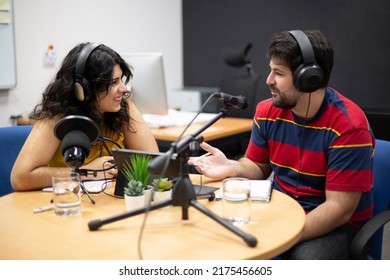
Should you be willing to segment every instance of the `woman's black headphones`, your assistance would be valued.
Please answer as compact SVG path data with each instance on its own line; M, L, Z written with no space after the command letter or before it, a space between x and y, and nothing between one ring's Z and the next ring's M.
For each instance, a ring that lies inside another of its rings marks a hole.
M309 39L303 31L299 30L288 31L297 42L301 52L303 61L296 69L293 74L293 82L295 87L300 91L309 93L317 90L324 85L324 73L322 69L316 62L314 51L311 44Z
M82 102L88 102L92 99L93 93L92 87L89 82L84 76L84 72L87 61L91 53L101 45L97 43L87 43L81 51L77 59L75 68L75 72L74 85L73 92L76 99Z

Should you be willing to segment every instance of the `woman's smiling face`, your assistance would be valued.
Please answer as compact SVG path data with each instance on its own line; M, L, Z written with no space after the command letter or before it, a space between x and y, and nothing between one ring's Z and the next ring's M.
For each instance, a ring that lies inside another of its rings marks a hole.
M97 98L98 109L100 113L111 112L118 112L121 108L121 103L124 95L127 91L127 86L123 83L122 78L122 71L119 65L117 63L113 69L113 76L111 85L108 92L104 92L98 93Z

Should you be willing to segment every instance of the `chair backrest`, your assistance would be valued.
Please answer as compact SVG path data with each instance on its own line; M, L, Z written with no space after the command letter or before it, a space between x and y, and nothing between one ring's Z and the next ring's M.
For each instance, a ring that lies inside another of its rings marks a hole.
M0 196L2 196L13 192L10 180L10 174L15 161L26 139L31 131L32 126L28 125L26 126L20 126L0 127L0 153L1 157L0 162Z
M376 139L376 143L373 166L374 178L374 185L373 189L374 201L375 206L374 209L374 215L375 215L389 209L390 197L390 142L388 141ZM382 251L383 232L383 228L377 232L372 239L370 248L368 253L372 258L377 259L381 259Z

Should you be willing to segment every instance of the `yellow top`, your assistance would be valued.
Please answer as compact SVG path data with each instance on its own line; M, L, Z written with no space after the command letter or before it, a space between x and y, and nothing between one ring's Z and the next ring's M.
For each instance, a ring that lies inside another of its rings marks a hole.
M109 156L109 154L105 147L104 148L103 140L99 140L100 137L92 143L91 142L91 146L89 156L85 160L84 164L88 164L95 159L102 156ZM63 154L61 152L61 144L48 164L49 167L65 167L67 166L64 160ZM109 132L101 133L101 130L99 130L99 134L107 138L116 142L123 148L125 147L124 142L124 135L121 131L116 139L114 132ZM114 148L118 148L118 146L113 143L109 141L105 140L105 143L110 151Z

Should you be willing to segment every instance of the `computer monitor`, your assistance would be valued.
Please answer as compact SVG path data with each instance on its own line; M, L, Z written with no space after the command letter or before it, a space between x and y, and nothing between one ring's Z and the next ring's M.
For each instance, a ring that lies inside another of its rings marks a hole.
M168 114L168 102L163 63L163 55L160 53L124 53L120 56L132 67L133 77L130 81L129 85L133 94L133 99L135 104L142 114L153 114L164 115Z

